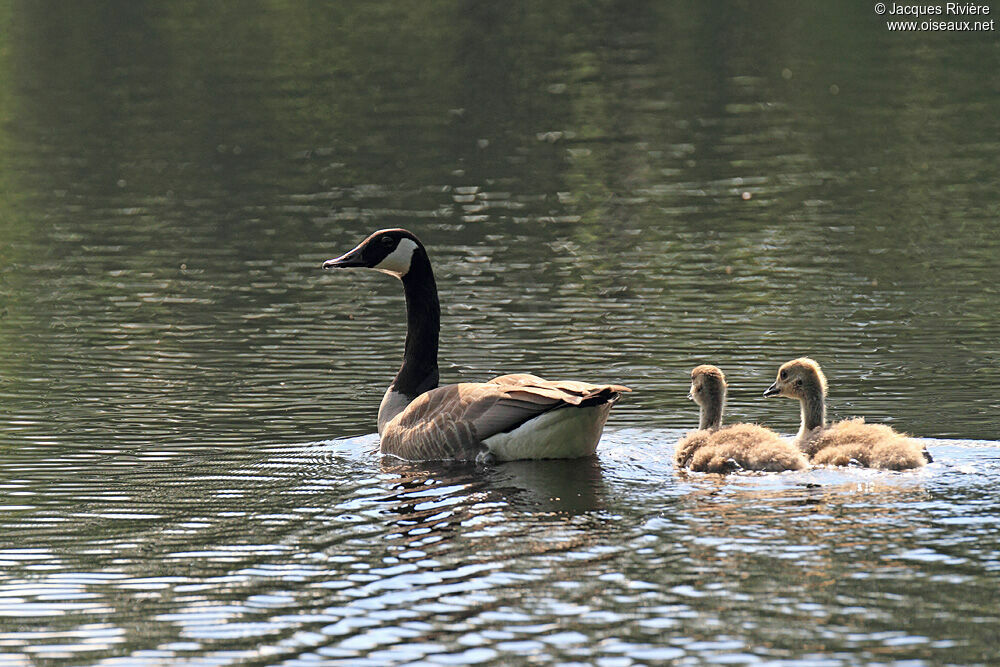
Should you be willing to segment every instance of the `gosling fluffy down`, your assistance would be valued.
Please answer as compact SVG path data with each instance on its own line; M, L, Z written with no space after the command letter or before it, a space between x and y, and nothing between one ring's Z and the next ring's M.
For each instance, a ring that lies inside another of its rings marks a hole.
M931 457L919 442L884 425L868 424L861 418L849 419L827 425L825 410L827 380L819 366L813 359L803 357L788 362L780 367L776 380L764 393L765 397L780 396L799 400L801 407L801 426L794 442L814 464L841 466L853 465L890 470L905 470L924 466Z
M700 410L699 430L692 432L679 442L675 451L675 461L678 467L694 471L724 474L741 470L765 471L774 472L805 469L808 464L802 452L770 430L755 424L742 423L720 427L727 389L725 378L721 370L712 365L701 365L691 371L692 386L688 397L698 403Z

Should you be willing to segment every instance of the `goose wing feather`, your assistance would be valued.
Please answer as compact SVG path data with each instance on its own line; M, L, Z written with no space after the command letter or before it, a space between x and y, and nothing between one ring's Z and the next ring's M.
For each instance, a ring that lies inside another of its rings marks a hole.
M594 396L605 390L621 393L631 392L630 388L620 385L596 385L584 382L567 380L557 381L551 381L529 374L509 374L490 379L487 384L497 384L507 388L523 387L533 391L549 390L568 402L573 402L571 397L576 396L583 400Z
M481 442L493 435L511 430L540 414L564 405L577 406L589 399L594 402L611 402L617 399L619 393L630 389L619 385L593 385L570 381L549 381L527 374L500 376L485 383L462 383L440 387L420 395L401 413L387 424L382 436L381 448L383 453L411 460L448 459L474 459L481 450Z

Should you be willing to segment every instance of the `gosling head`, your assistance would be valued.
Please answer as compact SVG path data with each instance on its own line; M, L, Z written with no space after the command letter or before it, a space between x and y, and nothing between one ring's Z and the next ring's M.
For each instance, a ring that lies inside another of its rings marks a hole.
M342 256L323 262L323 269L338 268L352 268L359 267L373 269L403 279L410 271L414 263L414 257L421 253L425 253L423 246L416 236L404 229L385 229L373 233L352 250Z
M700 365L691 370L691 386L688 396L689 400L696 402L700 407L724 401L727 388L727 384L723 372L717 367L710 365Z
M803 357L787 362L781 366L775 381L764 393L764 397L774 397L779 396L802 401L814 397L825 398L827 391L827 381L817 362L807 357Z
M694 368L691 372L691 387L687 397L699 405L701 417L699 429L714 429L720 426L726 397L727 385L723 372L717 367L710 365L701 365Z

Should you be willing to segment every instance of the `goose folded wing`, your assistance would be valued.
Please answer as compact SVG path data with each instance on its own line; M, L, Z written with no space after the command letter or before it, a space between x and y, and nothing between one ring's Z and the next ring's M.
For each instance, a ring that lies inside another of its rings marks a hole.
M537 394L552 397L572 405L578 405L585 401L599 397L618 398L611 395L632 391L627 387L620 385L597 385L576 381L549 381L530 374L510 374L491 379L487 384L496 384L512 392L518 389Z
M579 405L590 399L613 400L612 394L628 389L614 385L602 387L573 382L551 382L529 375L511 375L493 379L486 383L463 383L437 388L418 397L395 419L387 425L382 440L382 452L414 460L445 459L474 459L481 449L481 442L494 435L512 430L544 412L566 405Z

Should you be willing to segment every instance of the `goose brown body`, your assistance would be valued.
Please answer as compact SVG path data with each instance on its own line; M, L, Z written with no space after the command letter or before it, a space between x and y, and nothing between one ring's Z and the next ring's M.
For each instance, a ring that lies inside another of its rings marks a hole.
M727 389L725 378L721 370L714 366L702 365L693 369L691 375L692 384L689 397L700 405L700 429L689 434L677 444L675 451L675 462L680 467L700 472L727 473L742 470L765 471L773 472L804 469L808 464L806 458L797 448L770 430L755 424L741 423L722 427L721 423Z
M780 396L799 400L801 405L801 426L794 442L814 464L840 466L853 465L890 470L901 470L922 467L931 458L919 442L884 425L866 423L863 418L848 419L830 424L826 424L825 401L828 386L825 375L814 360L804 357L787 362L780 367L775 383L763 394L767 397Z
M550 381L528 374L499 376L485 383L461 383L437 388L420 395L383 428L381 443L381 452L412 460L453 459L475 459L492 438L516 431L519 427L551 411L572 408L579 410L592 408L602 424L621 393L630 389L619 385L598 385L569 381ZM595 439L591 446L579 447L579 443L568 443L570 447L584 455L594 454L597 443ZM558 447L567 443L538 442L538 451L544 453L546 446L552 448L553 455L536 458L561 458L553 454ZM510 460L502 453L494 452L498 460Z
M617 384L598 385L575 381L549 381L530 374L503 375L483 383L461 383L439 387L437 362L440 313L436 286L425 248L413 234L400 228L375 232L350 252L324 263L324 268L368 267L397 277L403 282L407 314L407 332L402 365L380 404L378 423L381 453L409 460L501 460L580 457L594 454L610 410L628 388Z

